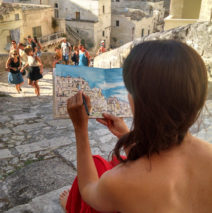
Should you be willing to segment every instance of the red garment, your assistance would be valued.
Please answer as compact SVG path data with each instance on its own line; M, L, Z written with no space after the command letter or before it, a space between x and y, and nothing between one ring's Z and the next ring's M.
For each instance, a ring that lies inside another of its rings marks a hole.
M76 177L71 188L67 202L66 207L67 213L101 213L92 208L82 200L79 190L77 177ZM111 162L109 162L107 161L100 156L99 155L95 155L94 157L93 155L94 162L96 166L99 177L105 172L111 169L120 163L119 162L115 157Z

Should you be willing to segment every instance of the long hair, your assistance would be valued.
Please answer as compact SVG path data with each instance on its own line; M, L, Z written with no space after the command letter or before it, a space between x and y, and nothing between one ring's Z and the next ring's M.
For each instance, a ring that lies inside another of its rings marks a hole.
M207 71L204 62L196 51L184 43L172 40L162 40L158 41L150 41L144 42L134 47L125 61L123 69L123 77L126 88L133 98L134 104L134 112L133 125L130 132L118 140L113 152L120 161L123 161L120 156L121 149L129 148L129 153L125 161L132 161L144 156L149 158L154 154L181 144L190 126L195 122L199 115L206 99L208 78L207 80Z

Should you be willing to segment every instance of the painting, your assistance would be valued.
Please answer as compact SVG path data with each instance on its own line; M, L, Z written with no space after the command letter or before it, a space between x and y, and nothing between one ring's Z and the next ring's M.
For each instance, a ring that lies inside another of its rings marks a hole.
M106 69L96 68L90 67L65 65L57 64L55 69L53 73L54 79L54 118L68 118L67 108L67 99L75 94L79 91L79 87L83 92L83 93L89 96L91 100L92 107L89 118L102 118L102 113L107 113L112 114L119 117L132 117L131 111L129 105L127 95L127 91L124 85L123 81L122 72L122 68Z

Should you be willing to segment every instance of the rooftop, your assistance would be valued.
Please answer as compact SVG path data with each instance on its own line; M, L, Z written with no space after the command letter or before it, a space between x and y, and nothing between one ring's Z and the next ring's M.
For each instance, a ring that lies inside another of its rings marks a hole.
M17 10L15 9L28 10L33 10L42 9L51 8L51 6L45 5L40 5L30 4L14 3L0 3L0 14L3 15L9 14L11 12Z

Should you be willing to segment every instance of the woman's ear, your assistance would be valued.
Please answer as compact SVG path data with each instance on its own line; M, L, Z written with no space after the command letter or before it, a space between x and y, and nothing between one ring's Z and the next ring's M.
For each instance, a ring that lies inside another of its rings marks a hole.
M128 94L128 98L131 109L133 115L134 113L134 101L132 96L129 92Z

